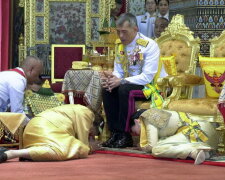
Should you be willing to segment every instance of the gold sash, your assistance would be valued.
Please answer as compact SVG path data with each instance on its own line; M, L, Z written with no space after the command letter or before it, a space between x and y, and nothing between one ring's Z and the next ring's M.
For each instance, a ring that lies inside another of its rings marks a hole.
M186 113L182 112L179 112L180 117L185 124L185 125L179 128L177 132L177 133L182 132L183 134L188 136L191 142L198 142L198 138L199 139L203 142L206 142L208 139L207 135L202 131L200 126L197 121L192 121L191 119L187 117Z

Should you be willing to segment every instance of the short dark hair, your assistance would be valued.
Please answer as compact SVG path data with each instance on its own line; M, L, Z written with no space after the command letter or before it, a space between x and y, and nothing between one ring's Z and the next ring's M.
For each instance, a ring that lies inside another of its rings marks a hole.
M155 0L156 5L158 5L158 0ZM148 0L145 0L145 4L146 6L146 1Z
M122 26L124 22L128 21L131 27L137 26L137 21L136 16L130 13L124 13L120 15L116 22L117 27L118 26Z
M158 0L158 4L161 3L159 2L163 0ZM168 4L169 6L169 0L166 0Z
M148 109L141 109L137 111L131 116L130 123L130 127L134 126L135 124L134 120L139 118L141 114L147 110Z
M167 18L161 17L157 17L155 21L158 20L162 20L168 23L169 25L169 20Z

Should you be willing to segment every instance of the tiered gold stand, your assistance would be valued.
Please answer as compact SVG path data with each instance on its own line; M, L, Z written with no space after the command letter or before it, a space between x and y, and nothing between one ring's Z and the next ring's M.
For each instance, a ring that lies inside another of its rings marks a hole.
M115 28L105 28L100 32L105 32L100 35L101 39L101 41L97 43L93 43L93 49L95 49L97 47L104 47L105 49L105 53L101 55L99 54L91 54L89 57L89 59L92 65L92 69L97 70L105 70L112 71L113 69L114 62L115 56L115 42L118 37Z

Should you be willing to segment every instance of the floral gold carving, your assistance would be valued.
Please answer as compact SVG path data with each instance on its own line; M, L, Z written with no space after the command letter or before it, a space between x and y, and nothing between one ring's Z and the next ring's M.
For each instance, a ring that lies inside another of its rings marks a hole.
M184 16L182 15L177 14L177 15L173 17L170 23L164 32L162 32L161 36L157 39L156 40L160 47L166 42L173 40L176 40L187 43L187 46L191 48L191 52L190 61L188 68L185 72L185 74L195 74L197 57L200 49L200 39L198 38L194 38L193 33L184 23ZM168 76L170 77L162 78L164 79L159 78L158 82L161 88L165 91L168 86L172 87L173 90L170 96L165 100L164 104L164 108L167 108L170 102L181 98L181 92L184 91L186 95L182 98L190 98L192 95L192 91L193 93L192 87L184 87L186 86L184 82L183 83L183 78L178 76Z

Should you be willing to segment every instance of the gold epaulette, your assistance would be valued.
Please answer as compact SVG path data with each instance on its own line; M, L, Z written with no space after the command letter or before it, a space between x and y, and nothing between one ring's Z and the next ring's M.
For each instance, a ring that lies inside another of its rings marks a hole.
M149 41L144 39L137 39L136 43L142 46L146 47L148 45Z
M120 44L121 42L121 40L120 39L116 39L115 44Z

